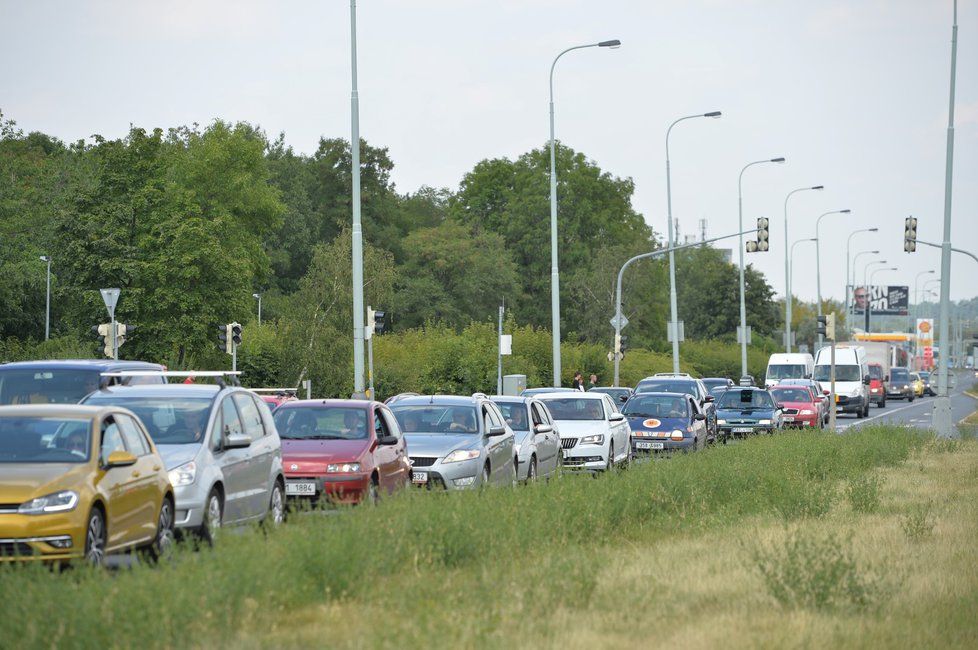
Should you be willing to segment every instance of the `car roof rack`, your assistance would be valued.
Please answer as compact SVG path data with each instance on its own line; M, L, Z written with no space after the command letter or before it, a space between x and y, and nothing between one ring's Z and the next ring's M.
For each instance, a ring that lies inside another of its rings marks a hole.
M101 372L103 379L99 388L107 387L107 378L115 377L122 379L122 383L126 386L126 379L134 377L181 377L185 378L204 377L213 377L217 379L216 383L223 389L229 385L240 386L239 377L242 371L213 371L199 370L179 371L131 370ZM228 376L228 381L223 380Z

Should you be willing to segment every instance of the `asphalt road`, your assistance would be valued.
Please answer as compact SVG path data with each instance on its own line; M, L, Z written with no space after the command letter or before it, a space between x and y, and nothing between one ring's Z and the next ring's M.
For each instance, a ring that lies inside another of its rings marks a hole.
M885 408L871 407L870 417L860 420L851 415L837 415L837 430L842 432L849 428L882 423L928 428L932 427L932 412L935 401L935 397L922 397L911 403L889 399ZM962 372L957 375L956 387L951 390L952 420L957 423L978 409L978 400L964 393L964 389L969 388L975 382L974 375Z

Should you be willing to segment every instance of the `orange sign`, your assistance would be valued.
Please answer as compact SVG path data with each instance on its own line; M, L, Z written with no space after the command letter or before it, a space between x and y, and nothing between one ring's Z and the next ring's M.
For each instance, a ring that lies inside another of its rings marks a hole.
M650 418L652 419L647 419L643 421L642 426L649 428L655 428L660 427L661 423L658 419Z
M922 321L919 325L919 330L924 333L930 332L932 327L930 322L926 320L922 320Z

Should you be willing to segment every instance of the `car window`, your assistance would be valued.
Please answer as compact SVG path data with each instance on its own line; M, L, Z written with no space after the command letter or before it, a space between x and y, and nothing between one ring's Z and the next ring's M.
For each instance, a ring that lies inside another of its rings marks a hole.
M379 409L375 409L374 414L374 428L375 436L379 439L389 437L389 430Z
M446 434L453 435L459 433L479 434L477 421L481 414L472 405L464 406L428 404L422 405L405 405L395 404L392 410L403 432L410 434L416 433L433 434Z
M105 464L110 454L116 451L126 451L126 449L120 429L111 415L103 420L101 431L100 461Z
M401 432L397 422L392 413L386 409L378 409L378 412L383 419L388 433L394 437L400 439L401 437Z
M700 412L700 410L696 400L694 399L689 400L690 411L693 416Z
M545 418L539 407L536 403L531 403L531 409L532 421L534 426L547 423Z
M258 440L266 434L263 421L257 406L252 397L245 393L234 393L232 397L238 409L243 427L245 433L250 437L252 441Z
M128 416L121 414L117 414L114 418L121 430L126 445L133 455L142 456L150 454L150 448L138 426L134 420Z
M588 420L595 421L605 419L604 410L599 400L573 397L562 398L546 398L542 400L550 411L555 420Z
M609 416L614 413L617 413L619 410L617 403L611 397L606 395L605 398L605 405L607 413Z
M496 405L508 425L515 431L524 431L529 430L529 423L526 404L519 402L503 402Z
M223 399L221 408L222 426L220 434L225 437L231 435L243 434L244 430L240 417L231 396L227 396Z

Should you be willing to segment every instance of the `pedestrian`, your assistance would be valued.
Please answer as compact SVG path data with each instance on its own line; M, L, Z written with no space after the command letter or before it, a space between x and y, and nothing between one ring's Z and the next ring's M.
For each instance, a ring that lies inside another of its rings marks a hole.
M583 380L583 375L580 371L576 371L573 378L572 386L574 390L583 391L585 390Z
M591 374L589 379L589 383L588 388L589 390L598 386L598 376L595 374Z

